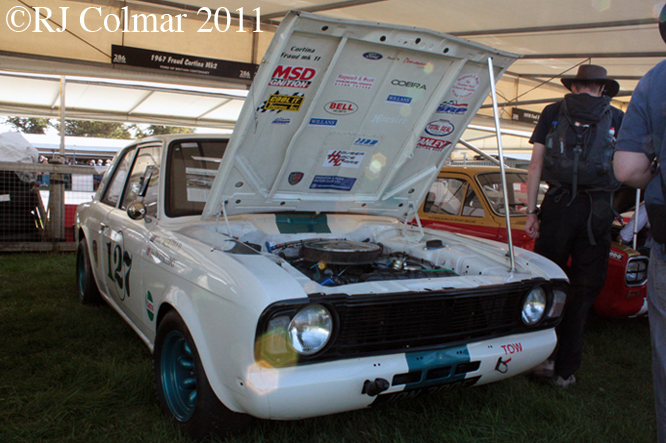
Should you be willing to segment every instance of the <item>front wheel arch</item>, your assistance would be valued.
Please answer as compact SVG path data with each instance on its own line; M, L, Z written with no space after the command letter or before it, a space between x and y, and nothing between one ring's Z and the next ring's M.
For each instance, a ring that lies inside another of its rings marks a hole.
M210 386L195 343L185 323L176 310L171 307L166 307L164 312L160 308L160 317L155 342L153 357L153 375L159 403L163 413L175 421L181 430L196 440L202 440L212 435L223 437L242 430L252 421L250 416L231 411L218 398Z

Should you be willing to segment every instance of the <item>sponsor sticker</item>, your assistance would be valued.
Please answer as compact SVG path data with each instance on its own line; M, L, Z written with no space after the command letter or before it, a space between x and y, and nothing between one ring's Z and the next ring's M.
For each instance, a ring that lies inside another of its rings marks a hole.
M339 121L336 119L312 118L311 118L309 122L310 127L311 126L318 126L331 127L335 127Z
M290 125L291 123L291 119L287 118L275 118L271 123L271 124L280 125Z
M439 152L443 150L443 149L451 144L451 141L434 139L429 137L422 136L417 144L416 149L422 149Z
M402 125L406 123L407 119L402 117L388 116L381 114L375 114L370 123L383 124L398 124Z
M387 103L391 103L403 105L406 105L411 103L412 99L411 97L395 95L391 94L386 99Z
M367 52L363 54L363 57L370 60L379 60L383 58L382 54L375 52Z
M391 84L395 86L411 88L420 89L426 90L426 85L405 80L395 79L391 81Z
M609 256L614 259L619 260L621 261L623 258L622 254L618 253L614 251L610 251Z
M287 95L277 93L271 95L258 110L263 112L268 111L283 111L298 112L304 101L304 96L299 94Z
M460 99L468 97L475 93L479 86L480 80L478 76L474 74L468 74L460 77L455 81L452 88L452 92L455 97Z
M149 290L146 295L146 307L147 315L150 321L153 321L155 316L154 313L154 302L152 296L152 295Z
M304 176L304 173L300 172L293 172L289 174L288 179L288 183L291 185L295 185L299 183L300 183Z
M300 47L296 46L292 46L289 48L289 52L283 52L281 55L282 58L294 60L309 60L317 62L322 58L319 56L315 56L316 50L317 49L304 46Z
M358 146L375 146L378 142L378 140L374 139L359 137L354 141L353 145Z
M334 84L335 86L348 87L362 89L370 89L373 87L375 80L374 78L370 78L363 76L357 75L339 74Z
M345 191L350 191L354 184L357 178L342 177L338 176L330 176L318 175L315 176L311 185L310 184L310 189L327 189Z
M325 167L335 167L358 168L362 162L365 154L365 152L338 150L329 150L322 166Z
M333 101L328 103L324 106L324 110L329 113L339 115L347 115L355 113L358 109L358 105L353 102L349 101L339 100L341 101Z
M455 100L450 100L444 102L439 105L436 111L438 113L450 114L457 115L463 115L467 112L468 108L468 103L459 103Z
M403 61L402 63L405 64L413 65L417 66L421 68L425 68L427 64L428 63L424 62L413 60L408 57L406 57Z
M455 129L454 125L450 121L441 119L434 121L428 123L425 129L425 132L432 136L439 137L443 137L448 135L452 133Z
M303 89L307 88L312 84L311 80L315 77L317 70L309 67L289 66L278 65L274 71L271 79L268 84L269 86L282 87L299 88Z

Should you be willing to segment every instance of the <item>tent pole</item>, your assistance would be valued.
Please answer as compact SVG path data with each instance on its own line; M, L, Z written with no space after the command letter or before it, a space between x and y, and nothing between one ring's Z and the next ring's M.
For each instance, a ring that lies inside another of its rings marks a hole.
M491 93L493 104L493 113L495 122L498 150L504 200L507 237L509 250L510 266L510 272L516 272L514 250L512 238L512 234L510 216L510 211L507 188L505 166L501 136L501 132L495 85L495 80L492 59L492 57L488 57L488 66L490 79Z

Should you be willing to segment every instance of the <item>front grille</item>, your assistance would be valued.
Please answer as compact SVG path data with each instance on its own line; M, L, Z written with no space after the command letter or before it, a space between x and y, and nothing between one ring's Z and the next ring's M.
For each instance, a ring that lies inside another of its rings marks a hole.
M465 290L450 289L425 293L402 293L386 295L355 295L339 300L328 300L338 311L340 329L335 341L326 354L344 356L379 351L401 350L461 341L506 333L523 326L520 318L522 303L527 292L534 287L535 282L522 282L515 284L506 284Z
M268 330L270 319L292 315L302 306L315 303L326 305L335 317L336 331L327 348L313 356L299 356L297 365L346 358L422 350L438 347L449 347L480 340L552 327L558 322L559 318L544 320L535 327L527 328L521 320L522 304L527 293L537 285L541 285L549 295L547 310L552 302L552 283L539 278L527 281L466 289L454 288L431 291L382 294L338 295L315 294L305 299L277 302L264 311L258 325L257 335L259 344ZM262 360L266 358L259 345L257 359ZM276 355L273 363L279 363L285 357ZM565 282L556 282L557 287L567 287Z

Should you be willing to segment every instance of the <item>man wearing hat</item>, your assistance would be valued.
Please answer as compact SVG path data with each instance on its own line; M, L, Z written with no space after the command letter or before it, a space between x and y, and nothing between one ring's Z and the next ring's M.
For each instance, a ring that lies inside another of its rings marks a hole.
M666 443L666 61L662 61L648 72L640 81L634 91L628 108L623 132L617 143L613 164L617 179L626 184L645 189L645 203L650 223L652 240L648 273L648 307L652 348L652 363L658 437L659 443ZM659 29L663 40L666 42L666 5L661 12Z
M586 170L569 174L569 170L580 171L579 154L574 157L572 144L566 144L571 138L566 131L584 131L578 143L584 153L594 149L610 158L613 148L610 135L618 134L624 113L610 105L610 99L619 92L619 83L607 77L606 69L600 66L588 64L580 66L576 76L562 78L563 85L572 92L563 99L545 107L530 139L533 149L528 174L528 215L525 230L529 236L536 239L534 251L554 261L567 273L573 290L567 299L563 318L557 329L558 347L549 359L533 371L534 375L551 378L556 386L565 388L577 382L574 374L581 366L584 324L588 313L605 282L610 249L613 214L611 207L612 190L610 186L594 186L579 177L584 177ZM541 180L550 185L539 210L536 203ZM613 181L610 162L604 180ZM570 180L557 179L558 175L572 176ZM557 161L555 151L564 152ZM565 157L573 159L568 163L575 166L567 166ZM596 143L595 148L588 147L589 143Z

